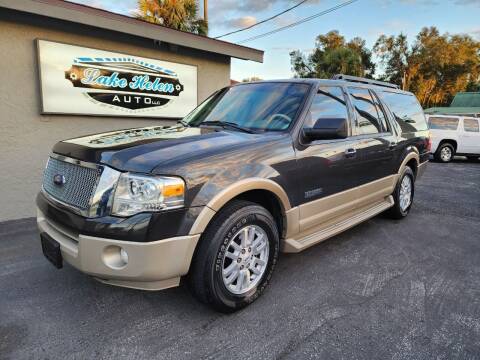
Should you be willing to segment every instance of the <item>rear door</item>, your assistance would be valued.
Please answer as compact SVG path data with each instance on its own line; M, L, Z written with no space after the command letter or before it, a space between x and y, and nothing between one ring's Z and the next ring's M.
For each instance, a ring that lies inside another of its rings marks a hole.
M473 154L480 154L480 131L479 120L474 118L463 118L463 127L459 143L459 150L458 152L462 153ZM461 144L462 149L460 149Z
M385 110L378 100L377 95L367 88L348 86L348 91L355 115L354 137L359 169L358 175L358 185L364 185L371 182L385 178L396 172L394 168L394 157L397 144L397 137L387 120L387 116Z

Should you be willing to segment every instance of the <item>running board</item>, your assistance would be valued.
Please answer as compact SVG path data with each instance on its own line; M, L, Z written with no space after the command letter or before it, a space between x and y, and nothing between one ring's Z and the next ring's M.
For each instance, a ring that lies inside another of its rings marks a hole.
M293 238L285 239L283 246L282 251L289 253L296 253L327 239L344 231L364 221L369 219L393 206L394 202L393 197L390 195L383 200L367 206L356 209L344 215L339 219L338 218L321 225L312 233L306 234L305 232Z

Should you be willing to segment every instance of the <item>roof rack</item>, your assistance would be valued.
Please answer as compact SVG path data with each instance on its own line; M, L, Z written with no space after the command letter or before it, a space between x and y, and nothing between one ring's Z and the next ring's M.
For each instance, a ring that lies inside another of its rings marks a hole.
M359 77L341 74L336 74L330 79L335 80L343 80L351 82L355 82L374 85L386 87L391 88L399 89L399 86L394 84L376 80Z

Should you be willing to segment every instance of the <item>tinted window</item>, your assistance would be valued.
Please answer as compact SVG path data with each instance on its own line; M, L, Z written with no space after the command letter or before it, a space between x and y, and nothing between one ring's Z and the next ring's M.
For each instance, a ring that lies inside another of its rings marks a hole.
M456 130L458 126L459 120L459 118L451 117L429 117L429 121L430 129L449 130Z
M390 127L388 123L387 118L383 109L377 97L374 94L373 99L375 103L376 107L376 108L380 122L384 131L390 131Z
M465 119L464 117L464 130L468 132L479 132L479 125L478 120L472 119Z
M286 130L294 120L306 94L309 89L309 85L293 83L258 83L252 84L239 85L221 90L203 103L183 119L191 126L197 126L206 121L220 121L231 122L244 127L261 130Z
M349 92L356 112L357 122L357 127L359 134L373 134L383 132L383 131L375 103L368 89L356 88L349 88Z
M403 132L412 132L424 130L427 130L428 128L423 111L415 96L409 94L397 93L386 91L379 91L378 94L383 102L388 106Z
M344 118L348 119L348 114L345 100L342 89L339 87L320 87L319 90L312 103L309 116L305 123L305 127L313 127L317 120L324 118Z

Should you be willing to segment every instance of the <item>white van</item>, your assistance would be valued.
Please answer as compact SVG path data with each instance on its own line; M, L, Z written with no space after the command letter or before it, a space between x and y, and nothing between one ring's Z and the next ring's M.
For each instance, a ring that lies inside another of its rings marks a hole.
M479 118L468 117L449 115L427 115L427 120L430 128L432 145L431 151L434 156L435 160L442 162L449 162L453 159L454 155L460 155L465 156L471 160L476 160L480 155L480 129Z

